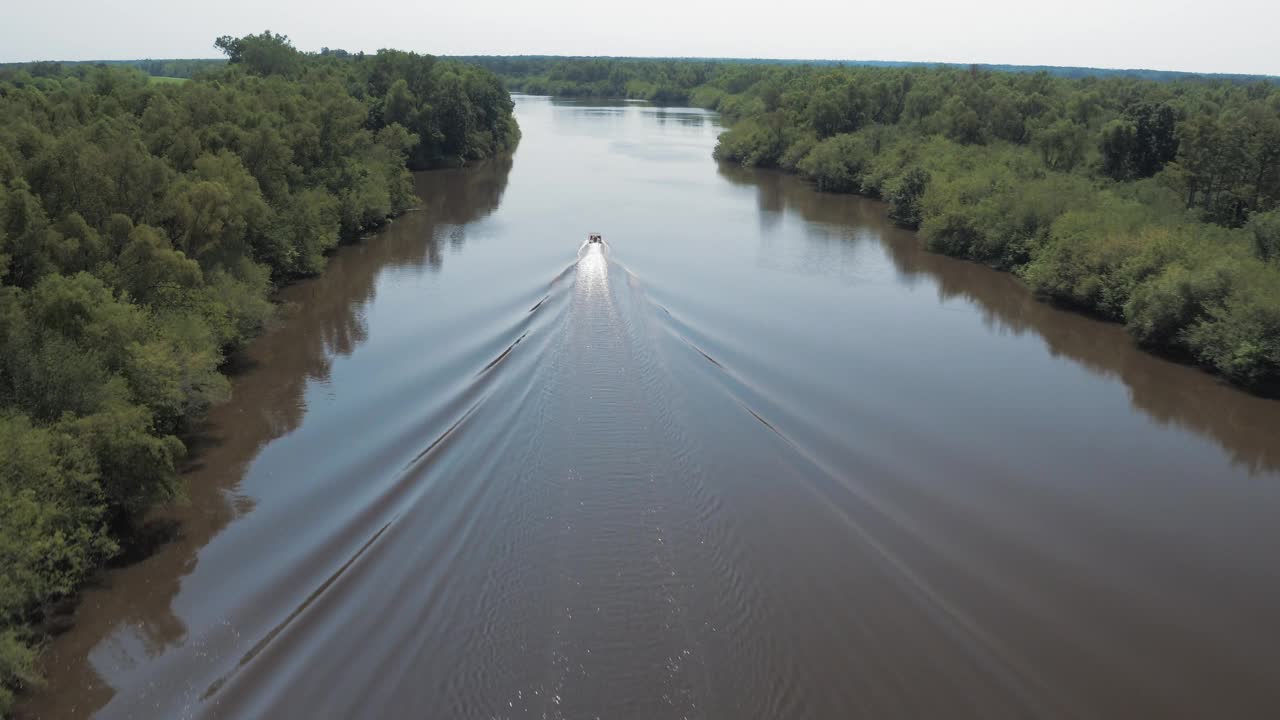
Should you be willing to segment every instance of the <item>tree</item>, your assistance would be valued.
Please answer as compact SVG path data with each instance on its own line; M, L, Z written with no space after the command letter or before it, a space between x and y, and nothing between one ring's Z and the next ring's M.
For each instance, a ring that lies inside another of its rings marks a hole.
M0 252L5 262L5 281L20 287L31 287L41 278L57 268L50 255L50 248L58 245L61 239L52 227L39 199L31 193L27 184L21 180L14 180L3 197L4 205L0 209L0 229L4 242Z
M940 112L944 119L945 127L945 134L951 139L963 144L979 144L984 142L984 134L981 119L977 112L957 96L952 96L946 102Z
M121 252L116 267L116 282L134 301L145 304L154 304L172 296L169 291L194 289L204 284L199 264L173 248L160 230L146 225L141 225L131 230L128 242Z
M1280 210L1272 210L1272 211L1255 215L1250 219L1247 229L1253 234L1255 251L1258 257L1265 261L1280 262Z
M1137 177L1149 177L1156 174L1165 164L1177 157L1178 141L1176 130L1177 114L1173 107L1167 103L1156 104L1148 102L1139 104L1127 110L1126 114L1134 120L1136 132L1136 155L1133 163Z
M280 75L291 76L297 73L302 64L302 56L293 46L288 37L266 30L258 35L249 35L239 38L228 36L220 36L213 45L225 54L231 64L242 64L252 72L259 75Z
M1104 163L1104 172L1115 180L1129 180L1150 177L1154 175L1178 155L1177 112L1167 103L1140 102L1130 107L1125 111L1123 119L1114 121L1103 129L1101 149Z
M409 128L414 124L417 111L418 102L408 87L407 81L403 78L399 78L390 86L383 100L383 121L388 124L396 123Z
M1112 121L1102 128L1100 139L1100 149L1102 160L1102 171L1111 178L1117 180L1126 180L1138 177L1135 158L1138 153L1139 144L1136 125L1128 119L1118 119Z
M1061 118L1048 127L1036 132L1034 142L1046 167L1056 171L1069 172L1076 168L1083 160L1088 136L1085 127L1065 118Z
M911 228L918 228L923 220L921 201L930 181L930 173L921 167L913 167L890 185L886 197L890 205L890 217L899 223Z

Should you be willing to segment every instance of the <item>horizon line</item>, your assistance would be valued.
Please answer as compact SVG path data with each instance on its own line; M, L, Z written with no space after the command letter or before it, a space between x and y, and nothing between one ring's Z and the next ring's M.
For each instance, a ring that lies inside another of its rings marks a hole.
M1163 69L1151 67L1110 67L1098 65L1059 65L1055 64L967 61L863 59L802 57L732 56L669 55L609 55L530 53L435 53L425 52L421 54L444 58L537 58L631 60L728 61L767 63L844 63L858 65L888 64L899 65L1000 68L1027 68L1053 70L1092 70L1125 73L1157 73L1199 76L1280 79L1280 75L1263 72L1240 72ZM118 58L2 60L0 66L17 65L43 62L77 64L118 63L153 61L226 61L224 57L174 57L135 56ZM322 47L332 51L341 50L350 54L374 55L384 50L401 50L397 48L384 47L374 51ZM307 54L319 55L322 50L299 50Z

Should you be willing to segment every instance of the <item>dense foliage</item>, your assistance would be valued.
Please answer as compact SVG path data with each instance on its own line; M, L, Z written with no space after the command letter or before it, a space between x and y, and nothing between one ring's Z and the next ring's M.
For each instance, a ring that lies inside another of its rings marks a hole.
M1050 77L941 70L805 70L766 70L747 90L714 98L736 121L718 144L717 155L728 161L800 172L822 189L884 197L897 221L920 229L931 249L1016 272L1039 294L1125 324L1142 346L1205 365L1250 390L1265 394L1280 393L1280 266L1276 256L1280 193L1280 87L1270 83L1185 82L1162 84L1129 80L1064 80Z
M327 250L409 208L415 202L409 169L489 157L512 146L518 137L510 100L497 77L481 69L410 53L386 51L373 56L306 55L280 35L219 39L231 60L187 83L157 84L134 68L75 65L60 73L0 72L0 715L21 685L32 682L30 624L52 600L71 594L91 570L116 553L151 506L182 493L175 472L185 450L179 437L195 417L229 392L220 368L227 353L245 341L272 311L268 295L276 283L322 270Z
M720 110L732 127L719 138L716 157L729 162L801 173L823 191L859 193L886 199L894 220L919 229L932 250L1014 271L1042 296L1124 323L1142 346L1203 365L1257 394L1280 394L1280 84L1199 79L1160 83L1130 78L1065 79L1042 73L998 73L950 68L815 67L742 63L660 62L590 59L497 58L485 62L517 88L566 94L603 93L690 102Z
M123 68L136 68L153 77L189 79L206 70L217 69L225 65L228 60L222 59L154 59L99 61L43 61L20 63L0 63L0 72L11 71L24 71L35 77L57 77L76 72L76 66L101 66Z
M533 56L489 57L465 57L460 60L489 69L503 77L512 91L541 95L592 97L621 97L647 100L659 103L686 103L692 89L710 81L723 65L717 62L667 59L597 58L565 58Z
M911 69L951 69L1046 75L1058 78L1124 78L1168 82L1183 80L1227 80L1235 82L1280 82L1280 78L1270 76L1211 73L1205 74L1157 70L991 64L970 65L901 61L795 60L739 58L666 58L576 57L533 55L506 56L457 56L456 59L492 70L505 78L512 89L533 94L549 94L569 96L624 97L648 99L645 94L655 86L665 87L675 97L688 97L689 91L704 81L683 82L679 74L682 66L707 68L704 72L718 73L728 67L750 65L782 67L804 66L814 68L853 67ZM630 80L640 81L635 85L627 85Z

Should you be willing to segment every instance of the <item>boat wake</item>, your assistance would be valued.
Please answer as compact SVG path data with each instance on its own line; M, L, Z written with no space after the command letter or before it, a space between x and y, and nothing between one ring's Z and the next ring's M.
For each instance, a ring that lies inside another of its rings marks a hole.
M967 687L986 686L990 714L1017 714L1048 700L1069 708L1069 699L1051 697L1023 660L920 572L918 555L946 556L941 540L885 490L912 485L832 429L786 408L745 352L651 298L643 281L612 257L608 243L583 243L575 262L498 313L504 324L460 318L458 337L433 368L390 367L374 405L398 409L358 439L365 451L351 461L317 468L291 510L295 543L265 552L240 540L221 552L259 553L270 572L256 572L215 623L189 629L190 639L148 670L147 684L186 683L182 707L158 707L146 689L121 692L103 713L249 717L293 715L388 716L423 712L440 717L806 717L855 713L898 691L883 688L871 647L930 647L921 657L938 657L938 636L949 638L945 672ZM859 693L827 693L806 669L816 649L849 670ZM855 608L914 606L927 622L906 627L864 621ZM830 618L831 597L848 593L851 572L860 596L844 617ZM847 570L837 579L808 571L814 564ZM832 638L831 626L854 629L847 637Z

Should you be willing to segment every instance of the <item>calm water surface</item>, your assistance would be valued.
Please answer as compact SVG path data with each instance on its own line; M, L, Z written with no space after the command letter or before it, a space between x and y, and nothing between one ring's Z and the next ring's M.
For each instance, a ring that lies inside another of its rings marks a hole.
M514 159L418 177L423 206L364 244L342 250L323 277L289 288L283 321L253 345L231 401L215 411L189 474L190 503L171 512L178 537L145 560L109 573L47 655L50 686L24 709L28 717L815 718L1280 718L1280 403L1247 397L1198 372L1135 351L1121 329L1038 304L1012 277L923 252L915 236L889 225L879 203L814 193L793 178L717 166L709 157L719 128L715 116L695 110L518 98L524 140ZM606 246L582 247L589 230L604 233Z

